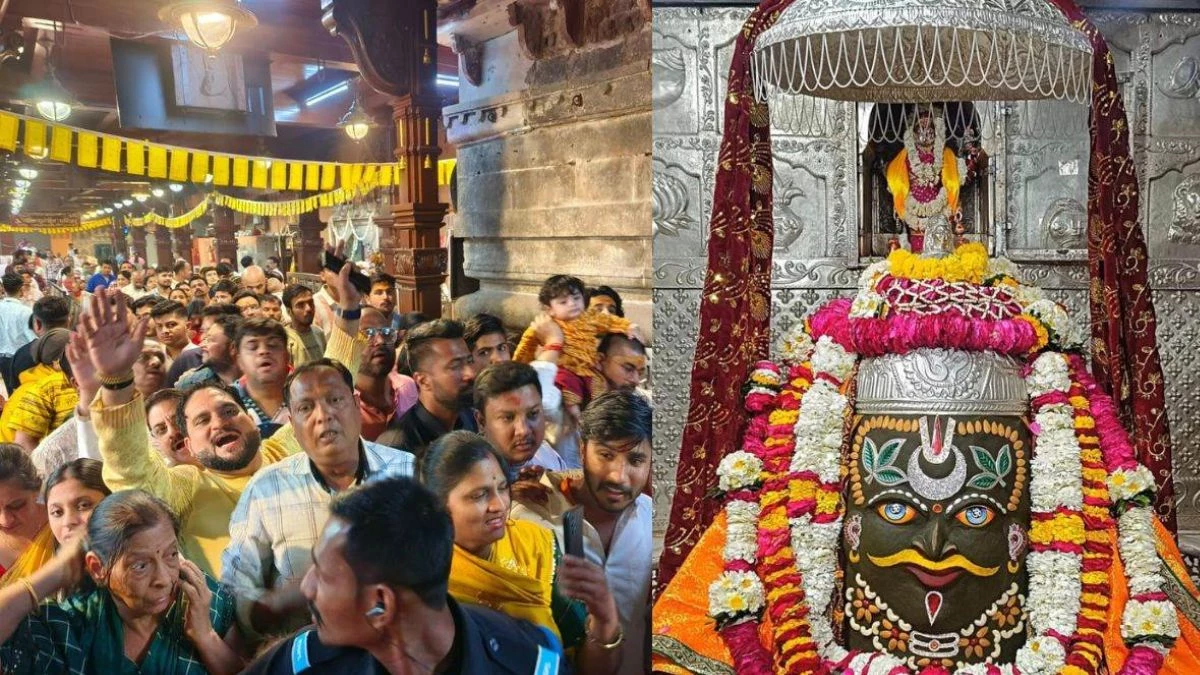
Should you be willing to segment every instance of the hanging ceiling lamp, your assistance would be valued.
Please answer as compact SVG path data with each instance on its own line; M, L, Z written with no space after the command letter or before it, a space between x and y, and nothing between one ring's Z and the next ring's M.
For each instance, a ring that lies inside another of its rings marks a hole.
M158 12L159 19L174 26L181 27L191 43L207 52L211 57L233 38L238 28L252 28L258 23L255 15L232 0L180 0L162 7Z
M350 138L356 141L361 141L369 132L370 128L376 126L374 120L364 110L358 93L356 92L355 98L346 114L340 120L336 125L343 129Z
M1086 36L1076 30L1048 0L949 0L935 4L924 0L814 0L794 3L785 9L775 25L761 34L754 48L754 86L759 100L778 94L802 95L841 100L906 103L966 100L1013 100L1056 99L1086 104L1091 98L1092 49Z

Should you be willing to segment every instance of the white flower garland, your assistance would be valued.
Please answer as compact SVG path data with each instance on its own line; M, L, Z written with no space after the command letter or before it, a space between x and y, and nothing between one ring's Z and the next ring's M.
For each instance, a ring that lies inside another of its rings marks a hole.
M1051 630L1062 636L1072 636L1076 631L1082 591L1082 553L1030 550L1025 557L1029 576L1029 592L1026 604L1030 628L1036 638L1019 650L1016 661L1018 668L1025 673L1057 672L1067 657L1063 646L1051 636ZM1081 512L1083 503L1083 483L1080 445L1074 431L1074 411L1070 405L1053 404L1042 407L1034 416L1035 432L1034 455L1030 465L1030 491L1032 518L1051 515L1062 509ZM1032 399L1050 392L1068 393L1071 385L1066 356L1053 352L1045 352L1034 361L1027 383L1028 394Z
M1129 643L1140 643L1161 649L1154 639L1162 637L1172 641L1179 636L1180 632L1174 605L1168 600L1141 599L1136 596L1150 594L1162 594L1166 581L1161 572L1162 567L1155 545L1152 509L1147 506L1138 506L1126 510L1118 519L1118 548L1128 582L1130 598L1124 609L1121 624L1122 637Z
M736 492L758 486L762 480L763 464L760 458L749 452L742 450L728 454L717 466L718 488L724 493L736 493L726 502L727 533L722 555L726 563L739 560L752 565L756 561L757 547L757 529L760 507L756 496L748 496ZM735 623L756 617L765 605L765 590L756 572L726 570L709 586L709 615L719 622ZM750 381L762 383L751 386L751 392L774 396L779 392L771 386L779 387L783 380L779 374L767 368L759 368L752 373Z
M847 351L826 335L817 341L812 358L813 384L801 399L799 417L794 429L795 447L791 467L792 472L810 471L816 473L822 484L838 484L840 480L844 417L852 402L838 391L838 385L853 373L857 356ZM826 523L814 524L810 515L790 519L791 539L809 608L808 617L811 637L821 657L839 661L848 652L834 641L834 632L826 611L833 594L838 564L837 552L842 518Z

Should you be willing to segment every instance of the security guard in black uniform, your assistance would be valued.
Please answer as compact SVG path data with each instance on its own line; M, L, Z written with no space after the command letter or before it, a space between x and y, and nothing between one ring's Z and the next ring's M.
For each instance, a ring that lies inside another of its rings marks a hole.
M403 666L412 672L514 675L561 675L573 672L557 637L547 629L486 608L457 603L447 592L454 535L448 514L429 491L409 478L397 478L371 483L336 500L314 552L314 566L303 579L302 590L309 601L315 623L272 647L244 672L251 675L356 674L390 673L386 660L411 661ZM427 644L413 644L421 637L404 634L405 627L416 624L427 629ZM365 609L358 605L362 597L377 598L375 605Z

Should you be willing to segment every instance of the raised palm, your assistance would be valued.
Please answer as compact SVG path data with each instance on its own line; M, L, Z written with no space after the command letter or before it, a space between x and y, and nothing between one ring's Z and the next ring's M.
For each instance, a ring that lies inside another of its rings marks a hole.
M81 329L87 345L88 354L97 374L104 379L131 374L133 366L140 356L148 325L145 319L135 319L126 306L127 295L115 289L100 289L90 300L89 312L81 319Z

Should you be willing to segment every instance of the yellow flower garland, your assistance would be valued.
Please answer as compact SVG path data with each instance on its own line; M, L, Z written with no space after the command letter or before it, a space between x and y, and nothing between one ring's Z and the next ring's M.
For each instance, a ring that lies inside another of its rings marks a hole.
M917 280L939 279L951 283L957 282L982 283L988 269L988 255L985 246L977 241L961 245L952 255L939 259L926 258L903 249L898 249L889 255L888 260L891 275L895 277Z

